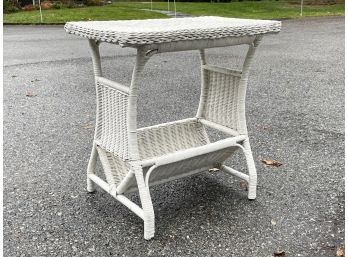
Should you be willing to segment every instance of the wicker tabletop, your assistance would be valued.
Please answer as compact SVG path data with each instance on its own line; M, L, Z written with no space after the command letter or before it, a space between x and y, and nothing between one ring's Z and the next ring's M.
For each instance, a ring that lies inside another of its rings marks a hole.
M78 22L67 22L64 29L69 33L95 40L117 44L122 46L137 47L143 45L156 44L183 41L202 40L261 35L271 33L276 33L280 31L281 27L281 22L277 21L241 19L207 16L205 17L184 18L176 19L156 19L142 20L120 21L100 21Z

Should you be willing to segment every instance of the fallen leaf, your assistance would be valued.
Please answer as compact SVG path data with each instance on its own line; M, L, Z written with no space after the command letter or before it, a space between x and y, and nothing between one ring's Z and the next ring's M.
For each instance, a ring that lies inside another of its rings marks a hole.
M274 160L265 159L261 161L265 164L265 165L270 166L278 167L282 165L283 164L279 162Z
M246 181L240 181L240 185L241 189L246 190L244 191L248 191L248 182Z
M326 249L334 250L336 248L335 245L325 245L321 248Z
M36 94L31 92L27 92L26 95L28 97L34 97L38 95Z
M92 124L87 124L82 127L85 129L90 129L94 128L94 125Z
M342 247L338 247L336 251L336 257L344 257L344 251Z
M274 256L285 256L285 251L281 250L276 251L274 252Z

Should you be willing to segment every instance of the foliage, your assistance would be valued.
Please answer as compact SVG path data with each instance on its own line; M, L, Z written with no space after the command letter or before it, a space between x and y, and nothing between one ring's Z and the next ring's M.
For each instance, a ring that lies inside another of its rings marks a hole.
M21 10L26 11L31 11L35 10L35 7L31 4L27 4L29 5L25 5L25 6L21 8Z
M4 0L3 3L3 13L7 14L12 13L19 11L19 8L12 2L8 0Z
M100 6L104 5L104 1L102 0L84 0L83 3L87 6Z
M53 3L49 1L44 1L42 2L41 3L41 7L43 10L47 10L52 8L53 7Z
M54 1L56 2L53 2L52 8L57 9L61 9L63 7L63 3L59 1Z

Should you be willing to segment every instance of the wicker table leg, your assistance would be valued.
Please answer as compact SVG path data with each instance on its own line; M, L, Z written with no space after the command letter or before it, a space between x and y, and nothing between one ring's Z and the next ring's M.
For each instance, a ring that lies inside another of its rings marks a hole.
M101 76L102 74L100 58L99 47L99 42L93 40L89 40L90 51L92 58L94 74L94 76ZM93 181L89 179L88 175L90 174L94 174L95 172L96 163L97 159L97 152L95 143L93 140L93 144L87 170L87 191L89 192L93 192L95 191L95 187ZM96 130L97 126L96 124L95 132L96 134Z
M139 153L137 134L137 100L139 88L139 84L142 72L146 63L150 57L150 53L147 53L143 48L138 48L137 51L136 61L133 72L131 82L129 98L127 114L127 120L129 151L131 160L137 161L140 160ZM148 240L154 237L155 229L155 219L153 207L149 189L148 185L145 184L144 176L142 168L140 165L134 164L132 168L135 174L136 179L140 198L142 207L144 214L144 238Z

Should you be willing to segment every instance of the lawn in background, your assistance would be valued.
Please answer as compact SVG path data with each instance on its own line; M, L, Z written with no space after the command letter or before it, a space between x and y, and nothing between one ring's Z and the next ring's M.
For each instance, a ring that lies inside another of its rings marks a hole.
M281 19L300 18L300 4L292 4L285 1L257 1L253 2L249 1L242 1L244 2L220 3L199 3L177 2L176 5L177 12L187 13L196 16L211 15L228 17L270 19ZM303 8L303 16L317 16L340 15L344 15L344 4L334 4L330 5L305 5ZM131 2L123 2L116 5L125 6L132 8L137 8L141 9L150 7L148 3ZM162 10L167 10L168 6L167 2L153 2L153 9ZM174 11L173 3L170 3L170 10Z
M163 14L149 11L140 10L136 8L130 8L124 5L114 4L109 5L78 8L66 8L58 9L42 10L43 19L43 23L53 23L57 24L59 23L63 24L68 21L77 21L100 20L122 20L141 19L162 18L166 18L167 16ZM9 14L4 14L4 23L11 24L17 24L15 23L24 24L33 24L40 23L40 15L39 11L23 11L15 13Z
M211 3L197 3L177 2L176 6L177 12L185 13L197 16L208 15L243 18L270 19L279 19L300 18L300 4L293 4L283 1L258 1L256 2ZM68 21L105 20L149 19L150 18L165 18L166 16L159 13L143 10L151 8L150 2L117 2L109 5L98 7L94 7L74 8L70 9L66 8L55 10L43 10L43 19L44 23L64 23ZM305 5L303 9L303 17L314 16L344 15L344 4L335 4L331 5ZM28 11L4 15L4 23L40 23L40 16L38 11ZM153 2L153 10L167 10L167 2ZM172 1L169 10L174 10Z

